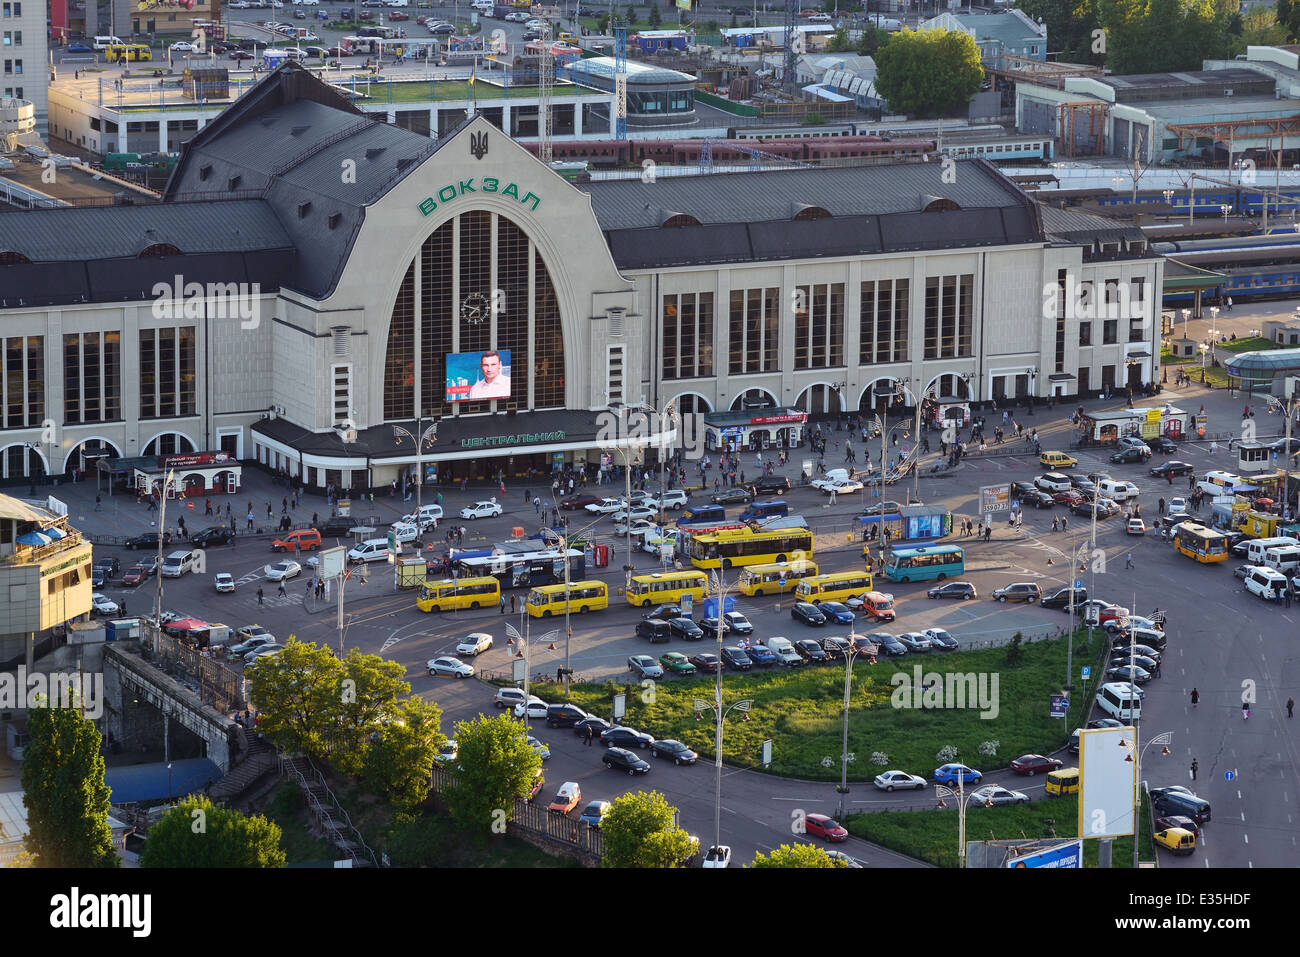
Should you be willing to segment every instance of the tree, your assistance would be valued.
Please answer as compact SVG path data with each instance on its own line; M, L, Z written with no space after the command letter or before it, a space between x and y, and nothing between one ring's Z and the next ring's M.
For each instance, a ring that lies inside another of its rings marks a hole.
M1275 46L1287 43L1289 28L1279 21L1282 0L1279 0L1278 12L1271 8L1256 8L1248 12L1242 19L1241 43L1237 44L1241 49L1234 49L1234 53L1244 53L1247 46ZM1300 15L1300 5L1297 5L1297 15Z
M366 750L375 733L392 717L401 700L410 693L410 685L404 680L405 670L401 664L372 654L365 654L353 647L342 661L343 679L337 694L333 764L346 773L359 773Z
M1125 74L1200 70L1203 60L1227 58L1242 32L1236 0L1097 0L1099 25L1104 31L1104 64L1115 74Z
M832 35L827 44L826 49L827 52L849 52L855 50L855 44L849 34L847 26L839 26Z
M674 868L694 854L697 848L687 833L673 823L675 809L668 805L662 793L652 792L630 792L614 799L607 815L601 822L605 866L635 868Z
M662 17L657 4L652 3L649 9L649 24L652 29L660 28L662 22Z
M970 35L961 31L917 31L905 30L893 36L876 54L877 71L876 87L892 112L932 116L951 113L966 104L980 87L984 77L978 48Z
M753 868L795 868L828 869L846 867L845 861L832 858L822 848L808 844L800 844L793 846L782 844L769 855L757 853L754 860L749 866Z
M527 794L541 766L541 756L528 744L526 726L505 713L493 717L479 716L472 721L456 723L455 733L458 749L456 780L442 792L453 817L463 829L476 836L481 845L489 833L504 833L504 825L512 816L515 797Z
M21 777L29 830L25 845L37 857L37 866L67 868L109 868L121 866L112 846L112 833L107 821L110 794L104 783L104 761L100 751L102 738L95 726L74 708L37 707L28 710L28 740L24 748Z
M1093 31L1098 29L1097 0L1017 0L1016 6L1031 19L1037 21L1041 19L1047 28L1048 49L1060 51L1059 60L1067 62L1102 64L1105 50L1093 50L1095 39Z
M380 728L366 754L363 775L369 787L379 795L388 797L392 805L400 811L412 810L424 802L431 788L431 778L434 759L446 739L440 730L441 710L435 705L416 696L397 703L397 717Z
M886 44L891 36L887 31L869 24L860 34L855 48L857 53L864 56L875 56L878 50Z
M175 805L150 829L140 860L142 868L277 868L285 866L286 856L281 847L281 828L262 815L250 816L231 809L215 805L205 795L194 794Z

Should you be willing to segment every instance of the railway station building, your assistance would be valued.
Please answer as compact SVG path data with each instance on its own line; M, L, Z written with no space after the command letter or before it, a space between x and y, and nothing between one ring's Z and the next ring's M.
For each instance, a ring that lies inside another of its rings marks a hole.
M4 357L0 367L0 478L13 485L101 460L216 452L291 474L313 488L382 486L416 473L415 435L426 435L421 458L442 480L545 475L558 465L600 463L610 407L673 407L682 415L739 415L774 442L802 443L820 421L910 405L918 399L1002 406L1159 381L1158 322L1063 308L1070 284L1158 290L1163 264L1135 228L1038 204L985 160L939 162L567 182L480 115L438 140L370 118L309 72L288 63L191 137L159 203L0 212L0 303ZM652 454L668 425L646 435Z

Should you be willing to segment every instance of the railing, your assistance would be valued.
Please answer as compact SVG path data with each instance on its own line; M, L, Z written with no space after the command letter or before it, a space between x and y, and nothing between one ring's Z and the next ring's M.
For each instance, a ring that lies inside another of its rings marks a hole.
M323 819L339 817L348 830L355 836L355 842L362 850L372 866L380 867L380 861L366 843L363 837L351 821L349 816L327 784L321 772L305 756L301 758L316 779L314 784L297 766L295 761L282 755L280 760L282 769L287 773L292 772L315 813ZM317 798L313 789L318 786L324 791L333 806L332 811L324 806ZM359 862L357 852L349 847L342 847L355 862Z
M24 564L46 560L67 549L82 544L83 535L79 531L68 530L63 538L45 545L35 546L29 546L18 544L14 552L3 557L3 561L8 564Z

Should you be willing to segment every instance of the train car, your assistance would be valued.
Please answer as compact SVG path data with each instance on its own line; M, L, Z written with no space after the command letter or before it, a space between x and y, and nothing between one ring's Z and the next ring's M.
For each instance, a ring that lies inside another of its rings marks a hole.
M983 158L992 161L1051 160L1053 145L1050 138L1038 137L1021 138L1017 137L961 140L952 143L945 141L943 147L943 153L955 159Z
M729 128L727 132L727 140L761 140L818 138L858 136L858 127L854 123L790 127L768 127L764 126Z
M847 137L828 140L812 140L803 142L803 160L816 164L826 162L863 161L880 163L904 160L918 160L933 150L934 142L927 140L887 140L877 137Z

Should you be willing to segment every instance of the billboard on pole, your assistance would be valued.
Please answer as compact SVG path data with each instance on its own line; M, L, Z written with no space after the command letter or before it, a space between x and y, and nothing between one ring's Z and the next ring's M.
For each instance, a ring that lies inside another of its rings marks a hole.
M1082 839L1077 839L1070 842L1043 850L1029 853L1008 859L1003 866L1007 868L1082 868Z
M1010 506L1010 483L998 485L980 487L980 514L988 514L994 512L1009 510Z
M1136 730L1130 726L1120 728L1084 729L1079 732L1079 758L1080 778L1078 834L1084 838L1101 838L1133 835L1134 831L1138 752Z

